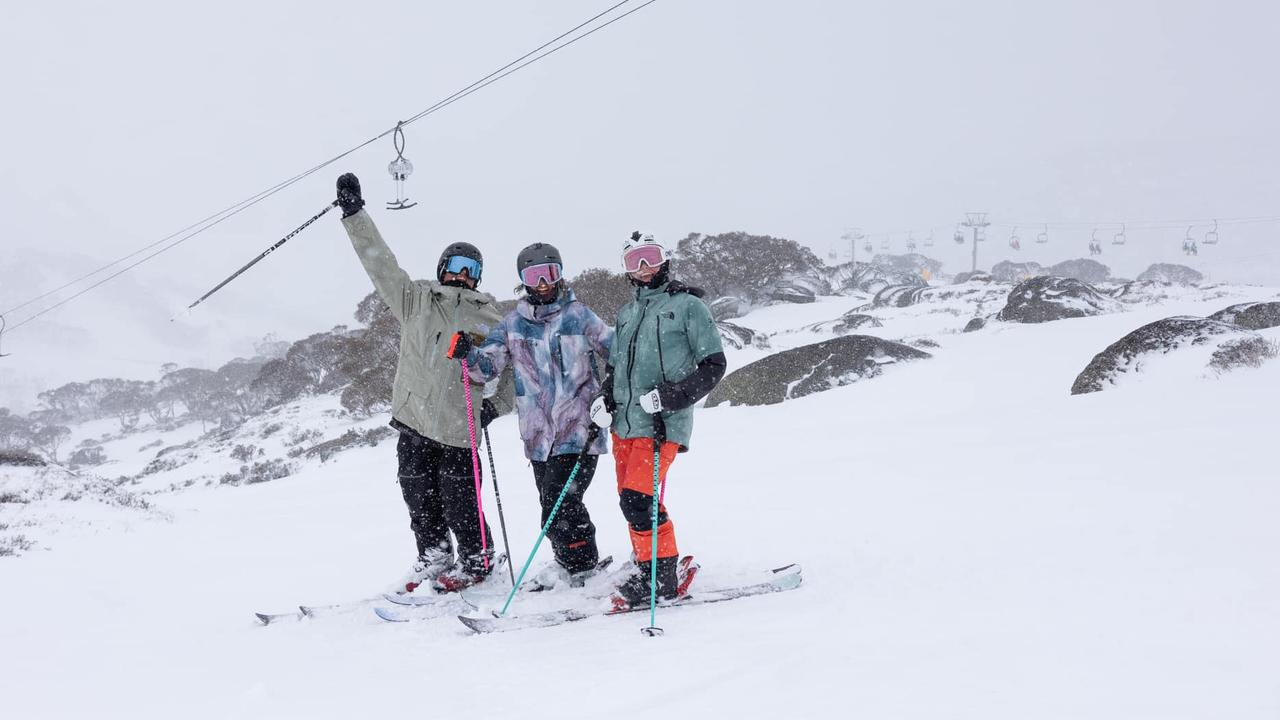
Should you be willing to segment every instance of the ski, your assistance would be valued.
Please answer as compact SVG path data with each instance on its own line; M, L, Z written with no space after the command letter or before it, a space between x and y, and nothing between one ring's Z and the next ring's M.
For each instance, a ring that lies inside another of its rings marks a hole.
M330 614L355 609L363 605L378 600L380 596L340 603L325 605L300 605L296 611L281 613L267 613L255 612L254 615L261 624L268 625L286 620L301 620L315 617L321 615Z
M444 617L465 608L476 609L466 599L455 593L448 595L436 596L436 602L410 605L374 606L373 611L378 618L387 622L400 623Z
M381 598L392 603L392 607L375 605L373 609L375 615L384 621L398 623L435 618L456 612L478 609L476 605L461 590L453 592L436 592L432 594L416 594L412 593L400 594L388 593ZM500 576L500 571L506 562L506 554L500 554L489 577L466 589L482 598L498 597L508 592L501 586L505 584Z
M255 612L254 614L258 621L263 625L267 625L286 620L300 620L306 617L301 611L295 611L290 613L267 613Z
M459 614L458 619L475 633L485 633L553 626L599 616L619 615L649 610L646 605L619 610L603 607L592 609L570 609L520 616L497 617L474 617ZM721 602L757 595L787 591L799 587L802 581L801 569L798 563L770 570L770 577L764 582L720 589L694 592L668 603L660 603L658 607L668 609Z

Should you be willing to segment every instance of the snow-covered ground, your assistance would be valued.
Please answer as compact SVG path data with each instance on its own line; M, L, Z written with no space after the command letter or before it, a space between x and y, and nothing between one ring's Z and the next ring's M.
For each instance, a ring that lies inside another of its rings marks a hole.
M154 508L123 525L70 524L29 554L0 562L0 692L4 717L480 717L595 718L666 717L1069 718L1275 718L1280 715L1280 526L1275 441L1280 403L1280 362L1193 381L1153 379L1083 396L1068 395L1073 380L1096 353L1140 325L1176 314L1206 315L1236 302L1277 297L1273 289L1217 287L1128 305L1123 313L1033 325L993 324L975 333L958 332L978 309L962 302L868 309L885 327L857 331L893 339L929 337L933 358L896 367L880 377L772 406L700 410L690 451L675 462L666 495L682 549L699 557L704 587L734 582L759 569L799 561L805 584L794 592L658 613L667 636L653 640L637 632L648 617L600 618L548 629L475 637L450 617L411 625L386 625L365 612L260 627L251 613L357 598L385 588L409 565L413 546L395 477L394 441L348 450L325 462L301 457L291 477L238 487L181 480L229 472L209 450L136 486ZM509 416L491 426L512 551L522 560L537 534L537 497ZM838 317L867 300L840 296L802 306L770 306L733 322L769 335L773 352L830 337L796 328ZM603 552L624 558L630 547L606 462L587 495ZM339 417L331 397L281 409L279 438L298 428L329 437L382 424ZM113 446L109 476L150 463ZM729 354L733 368L770 352L749 347ZM1261 333L1280 342L1280 328Z

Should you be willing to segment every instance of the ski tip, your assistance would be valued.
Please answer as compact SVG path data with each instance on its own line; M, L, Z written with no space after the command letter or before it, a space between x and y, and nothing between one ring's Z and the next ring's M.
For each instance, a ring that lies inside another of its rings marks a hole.
M380 607L375 607L374 612L376 616L385 621L398 623L403 622L407 622L407 618L400 615L389 609Z
M796 563L793 563L770 570L774 575L790 574L799 574L802 570L800 564Z
M314 610L307 606L299 606L299 611L303 617L310 618L314 616Z
M265 626L270 624L272 622L272 618L270 615L262 613L254 613L256 617L260 624Z
M481 630L475 618L470 617L466 615L458 615L457 617L460 622L474 633L480 633Z

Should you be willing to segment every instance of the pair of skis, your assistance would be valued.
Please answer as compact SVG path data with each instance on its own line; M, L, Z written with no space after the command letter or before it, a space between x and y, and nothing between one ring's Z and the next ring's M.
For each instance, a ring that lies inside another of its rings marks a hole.
M618 609L609 604L583 609L565 609L548 612L513 616L498 616L495 612L485 616L458 615L458 619L475 633L488 633L554 626L595 617L618 615L649 610L647 605ZM690 592L673 601L658 604L660 608L675 608L716 603L757 595L788 591L799 587L802 582L801 568L797 563L769 570L761 582L712 590Z
M442 608L458 613L478 609L479 602L491 599L485 591L489 583L485 581L461 593L430 594L426 593L385 593L351 601L324 605L302 605L292 612L274 613L254 612L257 621L264 625L289 621L297 621L357 611L371 605L374 613L382 619L393 622L401 622L437 616L429 614L426 610L411 612L413 608ZM520 591L539 593L551 589L529 580ZM599 561L595 567L596 574L602 573L612 564L612 556L607 556ZM499 554L495 562L495 572L490 579L498 578L497 572L507 561L505 554ZM620 573L635 567L629 560L614 572ZM389 603L392 607L381 606L376 603ZM500 591L503 596L508 590L504 588Z
M399 623L433 619L461 611L457 618L474 633L488 633L554 626L596 617L618 615L648 610L647 606L617 609L605 598L587 596L593 602L585 608L568 608L524 615L499 616L495 613L477 615L482 600L473 592L423 596L386 594L347 603L322 606L301 606L297 612L276 614L254 613L261 623L267 625L285 620L298 620L353 610L382 601L390 603L392 607L374 606L374 613L384 621ZM794 590L802 584L801 567L796 563L767 571L759 582L708 590L692 591L673 601L660 603L659 608L668 609L716 603L747 597Z

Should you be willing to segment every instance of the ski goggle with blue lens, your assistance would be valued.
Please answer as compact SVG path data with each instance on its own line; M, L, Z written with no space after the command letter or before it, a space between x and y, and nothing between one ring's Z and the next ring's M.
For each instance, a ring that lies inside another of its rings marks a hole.
M449 257L446 261L444 271L454 274L460 274L465 270L471 280L476 280L480 279L482 271L482 266L480 262L474 259L460 255L455 255Z

